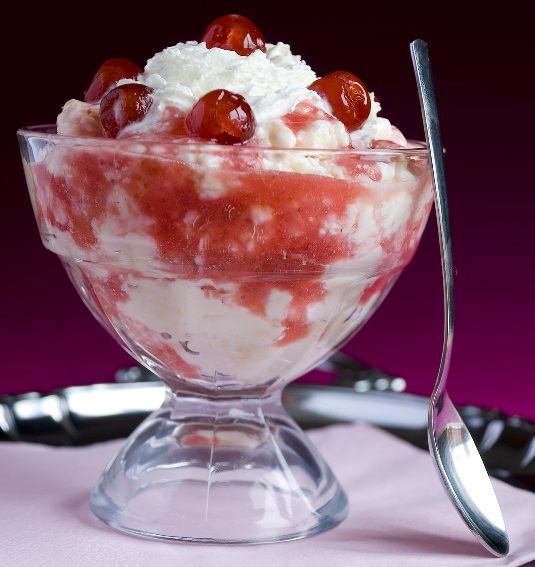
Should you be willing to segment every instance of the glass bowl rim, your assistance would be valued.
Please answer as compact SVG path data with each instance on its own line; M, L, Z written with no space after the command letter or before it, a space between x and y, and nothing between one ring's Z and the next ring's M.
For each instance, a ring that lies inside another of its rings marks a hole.
M155 138L151 136L119 139L90 136L82 136L58 134L56 124L51 123L26 126L17 129L17 135L24 138L32 136L44 139L64 139L81 145L96 144L100 146L124 146L131 150L133 144L139 143L143 144L168 145L174 147L183 147L192 150L215 152L231 152L235 151L246 152L270 152L315 153L331 155L394 156L428 157L430 153L426 142L407 138L408 146L399 148L341 148L287 147L247 145L226 145L211 143L185 141L181 138Z

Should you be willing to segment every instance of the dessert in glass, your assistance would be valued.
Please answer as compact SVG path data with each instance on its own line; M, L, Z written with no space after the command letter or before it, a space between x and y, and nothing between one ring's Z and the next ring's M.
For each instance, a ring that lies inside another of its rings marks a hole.
M327 463L280 403L284 386L310 371L356 334L380 304L416 250L433 204L429 155L424 143L409 141L387 119L377 116L382 107L357 76L341 70L319 78L285 43L268 44L252 21L235 14L213 21L200 40L180 43L157 54L141 69L123 58L105 61L81 100L67 100L54 125L20 128L18 135L28 187L43 244L59 257L83 301L100 323L135 359L162 378L166 392L164 402L130 436L99 478L90 498L93 513L110 526L136 535L174 540L228 543L262 543L300 538L332 528L347 516L347 495Z

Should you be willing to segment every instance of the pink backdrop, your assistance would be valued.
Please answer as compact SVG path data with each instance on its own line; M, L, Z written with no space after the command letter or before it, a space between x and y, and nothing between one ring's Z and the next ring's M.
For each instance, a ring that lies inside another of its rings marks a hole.
M533 358L535 306L532 294L534 257L533 214L535 202L532 171L533 91L527 81L532 80L533 36L533 2L518 2L487 4L484 13L450 7L435 21L414 3L359 4L358 13L322 12L293 13L285 6L283 19L274 18L275 2L267 8L250 2L211 6L205 2L198 13L179 14L181 3L169 4L170 13L157 14L109 8L84 15L69 8L35 12L15 5L15 20L20 31L16 47L4 45L2 102L4 126L1 130L4 176L0 226L5 266L2 274L0 344L3 367L0 376L0 394L37 390L45 393L57 387L112 381L116 370L134 361L108 336L81 303L56 258L41 246L27 193L15 135L19 126L52 122L67 98L81 97L99 63L111 57L124 56L142 65L153 53L179 41L198 38L212 20L233 10L255 21L269 42L286 41L321 75L341 68L356 73L381 100L384 114L409 137L423 138L423 130L408 44L418 37L428 42L434 73L446 160L456 282L456 321L450 382L451 397L458 404L473 404L535 419ZM437 232L433 213L417 254L373 319L343 350L369 364L406 377L408 392L430 395L440 362L443 318L442 289ZM303 379L322 378L316 372Z

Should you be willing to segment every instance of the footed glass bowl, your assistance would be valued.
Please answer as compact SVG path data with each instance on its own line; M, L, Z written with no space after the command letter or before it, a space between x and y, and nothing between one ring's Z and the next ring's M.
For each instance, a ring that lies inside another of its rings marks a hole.
M304 537L331 528L346 518L348 504L345 492L318 451L281 406L281 392L286 385L317 366L354 335L372 315L416 251L432 206L431 166L425 144L413 142L410 149L387 147L370 150L282 149L190 143L161 139L103 139L58 135L52 125L20 129L18 135L27 182L43 245L58 256L86 306L115 339L137 360L159 376L166 385L166 401L137 428L104 471L90 497L94 515L115 528L147 537L204 542L243 543L273 542Z

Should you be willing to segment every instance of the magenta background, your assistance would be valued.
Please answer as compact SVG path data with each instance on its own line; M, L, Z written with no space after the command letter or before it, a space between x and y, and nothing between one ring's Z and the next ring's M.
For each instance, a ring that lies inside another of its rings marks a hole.
M535 377L533 368L535 304L532 293L534 283L533 82L534 49L533 34L534 2L485 2L478 11L467 4L435 4L436 22L428 13L429 3L356 3L355 13L334 3L332 13L313 8L293 11L283 2L283 19L276 17L278 3L199 3L198 12L180 13L182 3L159 3L160 15L152 15L148 4L129 13L122 7L95 5L74 9L71 3L39 11L20 3L13 7L17 44L2 33L3 183L0 227L5 261L0 280L0 343L1 353L0 394L42 391L72 385L112 381L116 369L134 362L91 317L74 291L56 257L42 247L28 197L15 135L17 127L54 121L66 99L82 97L97 66L108 57L124 56L142 64L155 52L179 41L199 38L207 25L218 16L233 12L248 16L261 28L267 41L288 43L320 74L343 69L357 74L380 98L385 115L409 137L423 138L423 129L408 43L418 37L428 42L435 81L446 161L456 283L456 321L449 389L455 404L473 404L535 419ZM367 363L406 377L409 392L429 396L432 390L440 361L443 319L442 287L436 224L433 212L418 252L370 323L342 349ZM321 379L321 373L312 373L303 379Z

